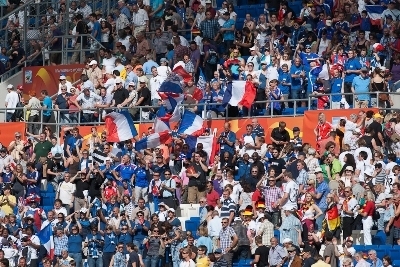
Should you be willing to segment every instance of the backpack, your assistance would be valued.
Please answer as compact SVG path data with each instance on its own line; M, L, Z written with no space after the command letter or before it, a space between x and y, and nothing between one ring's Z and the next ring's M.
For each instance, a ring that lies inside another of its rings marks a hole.
M218 62L218 55L216 51L214 49L210 48L208 52L209 52L209 59L208 57L207 63L214 65L216 65Z

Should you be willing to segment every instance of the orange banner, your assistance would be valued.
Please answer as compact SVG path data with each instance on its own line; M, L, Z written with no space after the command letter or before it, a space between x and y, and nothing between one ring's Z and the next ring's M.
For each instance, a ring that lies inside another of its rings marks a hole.
M316 137L314 133L314 129L315 129L318 123L318 117L320 113L324 113L326 117L326 121L331 123L335 127L339 124L340 118L344 117L349 118L351 114L357 114L361 111L367 111L364 109L337 109L335 110L318 110L306 111L303 118L303 127L302 132L306 133L303 137L303 143L310 143L314 148L316 145ZM367 110L372 110L377 113L379 110L375 108L371 108ZM286 121L286 118L282 120Z
M50 96L56 94L58 91L59 82L59 78L61 74L65 75L68 81L72 83L80 79L84 66L83 64L74 64L70 65L46 66L31 67L27 67L23 68L24 78L23 77L24 89L24 95L31 91L35 91L37 96L40 96L40 91L46 89Z
M25 129L25 125L27 125L23 122L11 122L13 123L7 122L9 123L0 123L0 130L1 142L6 148L11 142L11 141L15 140L15 132L20 132L24 137Z

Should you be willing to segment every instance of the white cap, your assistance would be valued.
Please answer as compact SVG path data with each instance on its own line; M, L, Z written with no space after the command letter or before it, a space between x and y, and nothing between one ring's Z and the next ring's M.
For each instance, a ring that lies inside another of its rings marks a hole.
M283 239L282 243L284 244L285 243L289 243L293 242L290 238L287 238Z
M206 4L212 4L212 1L210 0L206 0L205 3Z
M81 208L80 211L81 213L85 213L89 210L86 208Z
M112 159L110 157L106 157L104 161L112 161Z
M317 167L314 172L315 173L320 173L321 172L322 173L323 172L322 169L323 168Z
M332 24L332 20L327 20L325 21L326 25L326 26L330 27Z
M255 51L256 50L256 46L254 46L250 48L250 51L254 50Z
M10 83L8 86L7 84L7 89L12 89L13 87L12 83L11 85Z
M62 79L66 79L66 76L64 75L60 75L59 79L61 80Z
M116 85L118 83L122 83L122 79L119 77L118 76L115 80Z
M171 208L170 209L169 207L168 212L171 212L175 213L175 209Z
M367 168L364 172L364 174L369 176L372 177L374 172L372 168Z
M98 64L96 60L92 60L89 64L90 65L95 65L93 64L97 65Z
M33 214L29 214L28 216L27 214L27 218L34 218L34 215Z
M127 85L130 86L134 86L137 85L133 82L131 82Z

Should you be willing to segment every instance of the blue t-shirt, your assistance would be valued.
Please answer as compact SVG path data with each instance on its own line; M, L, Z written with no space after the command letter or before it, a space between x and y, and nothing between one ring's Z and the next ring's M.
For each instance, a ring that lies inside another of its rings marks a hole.
M293 89L297 90L301 89L302 83L302 78L300 77L291 77L291 89ZM290 75L295 74L295 75L299 75L304 69L302 65L298 66L292 64L290 70Z
M356 58L351 58L346 61L344 65L344 69L345 71L350 70L359 70L361 69L361 65L358 59ZM360 74L354 73L346 73L346 75L344 81L347 82L351 83L355 77L359 75Z
M135 165L131 164L126 164L128 165L123 164L119 164L114 170L119 173L119 176L124 180L130 181L131 178L133 174L134 174L137 167Z
M149 186L149 182L147 177L147 173L145 169L146 168L141 167L137 167L134 172L135 176L135 186L143 188L147 188Z
M140 242L143 241L144 238L148 237L148 231L145 231L143 228L143 226L147 227L149 230L150 226L150 222L145 220L142 226L137 220L132 227L135 228L136 228L134 237L132 238L135 240Z
M320 183L316 189L316 194L322 194L321 198L316 200L316 205L321 209L325 209L327 208L327 204L326 199L327 196L330 191L328 184L324 181L321 183Z
M52 112L52 103L53 105L51 98L49 96L45 96L43 100L43 106L45 109L43 111L43 115L46 116L51 116Z
M283 72L282 69L279 69L278 73L279 75L279 86L278 86L281 91L282 94L289 94L290 90L290 85L283 85L282 82L288 83L292 82L291 81L290 73L288 72Z
M299 55L300 59L301 57L302 63L303 65L305 70L308 71L310 68L310 62L314 59L320 58L319 57L317 54L313 53L307 53L301 52Z
M95 21L93 25L92 32L91 32L93 37L95 32L97 33L95 38L99 43L101 40L101 26L99 22L97 21Z
M223 37L225 41L228 40L233 41L235 37L234 35L234 31L224 31L223 36ZM232 19L227 20L223 25L222 28L231 28L234 24L235 26L235 21Z
M221 154L225 152L229 152L232 155L234 155L234 150L235 146L234 144L236 140L236 135L234 132L230 131L227 133L225 132L221 135L226 137L228 141L233 143L233 145L231 146L225 143L225 141L223 141L221 137L218 141L220 144L220 146Z
M369 92L369 90L370 78L368 77L363 78L360 76L356 76L358 77L355 77L352 83L352 87L354 87L355 95L356 98L361 101L369 101L370 97L370 95L368 94L357 94L360 93L365 93Z
M333 94L338 93L340 94L341 92L343 80L342 78L334 78L332 79L331 80L331 93ZM340 102L342 97L340 96L342 95L332 95L331 99L333 103L334 102Z

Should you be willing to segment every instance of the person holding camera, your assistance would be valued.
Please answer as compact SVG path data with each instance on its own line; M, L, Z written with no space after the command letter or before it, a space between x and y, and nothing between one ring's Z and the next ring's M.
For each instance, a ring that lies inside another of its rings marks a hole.
M91 226L91 231L87 236L84 245L86 247L88 247L88 265L91 267L102 267L103 265L103 258L102 260L104 241L104 237L98 232L98 228L95 224Z
M149 267L156 267L159 265L160 255L160 250L164 250L165 249L165 245L164 241L166 240L166 236L162 235L160 235L160 228L156 227L152 229L151 234L148 239L145 240L145 245L148 245L146 258L144 260L146 266Z

